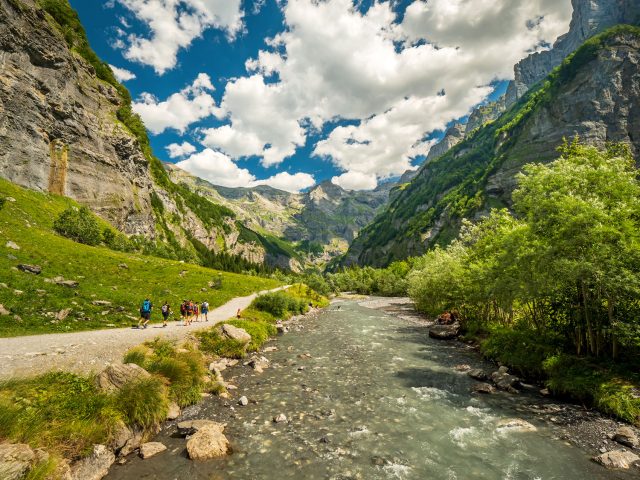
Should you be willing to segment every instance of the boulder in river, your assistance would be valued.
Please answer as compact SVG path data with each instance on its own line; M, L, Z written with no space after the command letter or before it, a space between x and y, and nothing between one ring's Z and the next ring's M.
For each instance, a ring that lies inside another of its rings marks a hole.
M631 427L627 426L623 426L618 428L614 434L613 439L616 442L631 448L636 448L639 444L638 438L635 432Z
M537 431L536 427L530 423L522 419L514 418L500 420L497 424L497 430L500 432L530 432Z
M157 442L148 442L141 445L139 453L141 458L146 459L156 455L168 449L163 443Z
M187 440L187 450L189 457L193 460L207 460L227 455L230 449L229 442L225 435L221 432L219 428L211 426L207 426L200 429Z
M483 381L487 380L488 377L485 371L481 369L472 369L467 372L468 376L474 379L479 381Z
M72 480L100 480L107 475L110 467L115 461L115 455L104 445L94 445L93 453L88 457L76 462L71 469L71 476Z
M146 370L136 364L130 363L128 364L114 364L109 366L96 377L96 383L99 388L106 392L113 392L119 390L127 383L137 380L147 378L151 376Z
M486 394L492 394L496 392L496 390L494 386L488 383L482 383L478 383L473 385L471 389L472 393Z
M222 335L230 339L238 341L244 344L248 344L251 340L251 336L246 330L234 326L229 324L223 324L221 328L222 328Z
M640 461L640 457L632 452L621 449L619 450L609 451L595 457L593 457L593 461L609 469L627 469L636 462Z
M429 329L429 336L432 338L443 340L453 339L457 337L459 333L460 328L460 324L458 322L448 325L438 325L440 324L432 325Z
M240 396L239 402L238 400L239 405L243 406L247 406L249 402L247 397L246 396L242 396L241 398Z
M194 420L189 420L178 423L177 427L179 435L186 436L192 435L196 433L200 430L205 428L218 429L221 433L224 431L225 425L211 420L203 419L198 419Z
M287 417L283 414L281 413L274 417L273 422L278 423L286 423L287 421Z

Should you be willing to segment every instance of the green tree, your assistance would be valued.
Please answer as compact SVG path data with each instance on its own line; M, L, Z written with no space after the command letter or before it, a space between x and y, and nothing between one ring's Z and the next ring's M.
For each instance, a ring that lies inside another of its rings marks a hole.
M97 220L87 207L83 207L77 208L73 207L69 207L60 214L55 220L53 226L55 231L59 234L80 243L91 245L98 245L102 240L102 236L100 226Z

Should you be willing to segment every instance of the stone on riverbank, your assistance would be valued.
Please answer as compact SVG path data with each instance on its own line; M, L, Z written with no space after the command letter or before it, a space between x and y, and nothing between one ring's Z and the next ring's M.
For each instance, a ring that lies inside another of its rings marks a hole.
M221 433L224 431L225 425L211 420L201 419L195 420L189 420L178 423L177 427L179 435L186 436L193 435L199 431L205 428L216 429Z
M181 412L181 410L178 404L174 402L171 402L168 407L167 420L174 420L180 416Z
M627 469L636 462L640 461L640 457L632 452L621 449L607 452L592 458L592 460L608 469Z
M0 478L7 480L21 480L29 471L37 459L35 453L27 444L2 444L0 447Z
M246 396L242 396L241 398L240 396L239 402L238 400L239 405L243 406L247 406L249 402Z
M158 454L168 449L164 444L158 442L148 442L140 446L140 458L146 459Z
M251 336L246 330L234 326L229 324L222 324L222 334L226 337L230 339L238 341L244 344L248 344L251 340Z
M208 425L200 429L194 434L190 438L187 443L187 451L190 459L198 461L207 460L227 455L229 451L229 443L226 437L217 426Z
M517 377L508 373L507 367L501 367L498 371L491 373L491 379L494 383L499 389L507 391L511 393L518 393L517 387L520 386L520 379Z
M102 391L109 392L113 392L121 389L126 384L132 381L147 378L151 376L146 370L136 364L130 363L128 364L114 364L109 366L96 377L96 384Z
M273 422L276 423L286 423L287 421L287 417L283 414L281 413L274 417Z
M628 426L622 426L614 433L613 440L621 444L631 448L635 448L638 447L639 443L638 437L632 428Z
M448 325L432 325L429 329L429 336L432 338L442 340L447 340L456 338L458 336L460 328L460 324L458 322Z
M487 380L488 377L485 371L481 369L472 369L467 372L467 375L472 378L479 381L483 381Z
M71 469L71 476L72 480L100 480L105 476L106 476L111 466L115 461L115 455L104 445L94 445L94 447L92 455L75 463Z

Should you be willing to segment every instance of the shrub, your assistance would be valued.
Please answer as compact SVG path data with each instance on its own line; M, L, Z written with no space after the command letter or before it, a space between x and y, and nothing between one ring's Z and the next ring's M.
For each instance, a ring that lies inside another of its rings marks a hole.
M157 377L151 377L127 384L115 395L115 401L116 407L122 414L126 420L126 423L131 426L150 427L158 424L166 418L168 411L168 399L167 392L164 381Z
M148 360L148 356L150 352L149 348L142 346L137 346L130 349L125 355L123 359L123 363L133 363L145 369Z
M287 315L287 313L298 314L306 312L306 303L301 299L293 297L283 292L279 291L277 292L273 292L258 296L250 305L258 310L266 312L276 317L281 318Z
M195 333L200 342L200 350L206 353L218 356L239 359L244 358L246 354L245 349L245 345L241 342L223 337L213 328Z
M115 251L130 252L134 250L134 246L130 241L127 236L120 233L108 227L105 227L102 233L102 240L105 246Z
M85 207L76 208L70 207L62 212L55 220L53 226L55 231L59 234L80 243L91 245L96 245L100 243L102 239L101 231L98 222L92 213Z

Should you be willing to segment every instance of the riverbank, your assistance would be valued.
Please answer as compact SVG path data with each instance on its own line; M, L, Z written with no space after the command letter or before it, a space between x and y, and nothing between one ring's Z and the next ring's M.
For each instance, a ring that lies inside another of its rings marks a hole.
M162 421L178 417L181 409L217 394L225 398L234 387L225 382L218 368L210 367L217 358L210 350L211 343L203 340L217 338L217 343L241 358L258 350L270 334L276 334L283 326L280 320L308 310L311 305L324 304L325 300L304 285L294 285L285 292L269 292L254 299L238 318L234 318L204 330L205 324L178 342L159 337L128 350L122 363L115 362L95 377L58 372L0 383L0 438L6 442L0 445L0 478L20 480L27 474L29 479L51 479L96 480L102 478L116 458L124 458L131 452L140 450L143 455L148 455L146 441L159 430ZM246 325L246 331L237 325Z
M168 451L148 460L130 455L125 465L115 465L106 479L117 480L140 477L152 479L269 478L275 470L280 478L422 478L428 474L430 478L501 478L507 474L521 478L551 478L563 471L562 479L630 479L637 473L608 471L588 460L598 446L589 446L582 429L602 429L601 418L576 417L577 407L526 392L516 395L501 392L487 397L469 394L474 381L458 368L462 364L490 368L471 347L458 342L439 342L426 337L427 321L402 299L350 299L336 299L328 309L306 318L303 323L291 325L291 334L266 343L258 356L267 358L269 367L258 371L245 361L224 369L225 381L233 387L228 398L215 397L184 410L180 418L163 426L156 439L168 447ZM184 455L184 440L175 437L178 421L208 419L224 424L234 454L204 463L193 463ZM583 450L569 446L571 438L563 438L567 424L577 422L569 434L583 440ZM520 431L513 428L515 418L533 430ZM548 459L540 466L539 458Z

